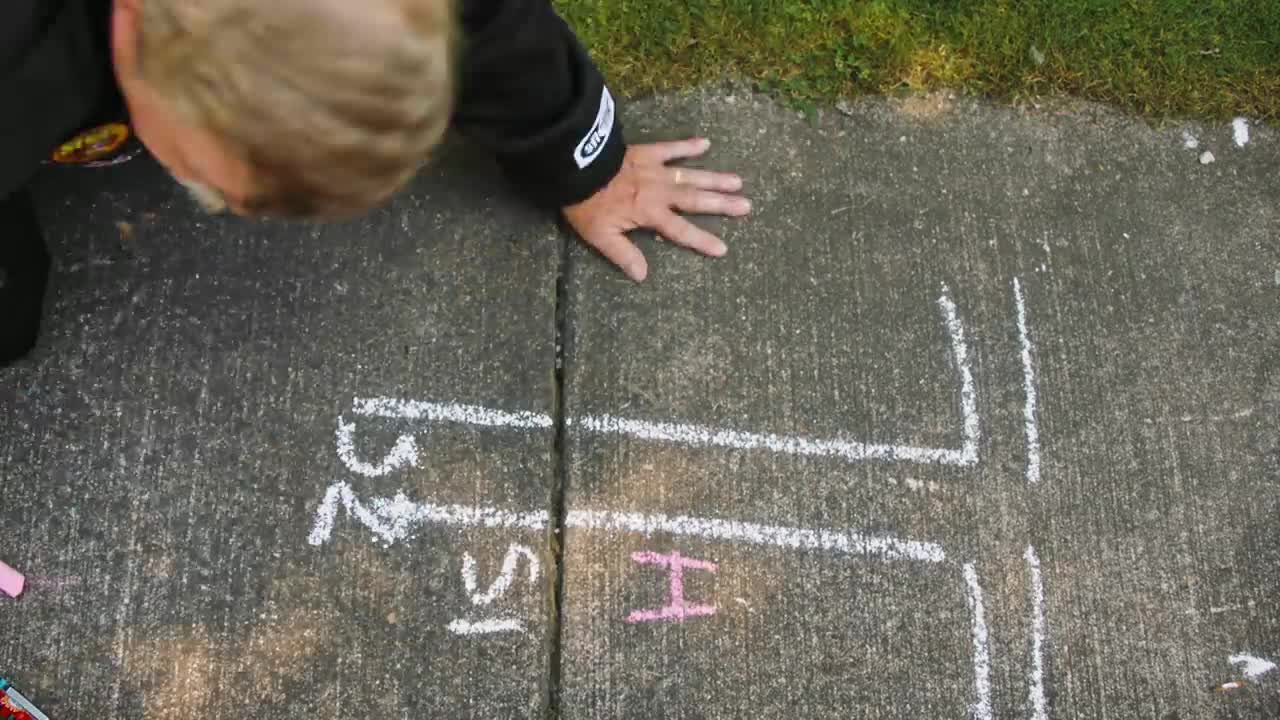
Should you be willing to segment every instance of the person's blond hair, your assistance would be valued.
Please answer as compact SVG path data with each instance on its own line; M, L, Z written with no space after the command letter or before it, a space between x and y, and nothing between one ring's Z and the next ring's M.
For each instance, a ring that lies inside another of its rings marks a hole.
M140 73L183 116L212 132L250 165L256 191L249 201L249 212L299 217L338 218L362 212L389 198L414 176L446 132L454 105L458 32L452 0L143 0L138 51Z

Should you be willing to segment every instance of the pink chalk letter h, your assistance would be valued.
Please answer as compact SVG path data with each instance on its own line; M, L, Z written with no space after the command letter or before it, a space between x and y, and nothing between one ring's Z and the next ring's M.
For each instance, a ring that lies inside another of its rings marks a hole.
M633 561L638 563L663 566L669 568L669 594L668 605L659 609L634 611L625 619L629 623L669 621L683 622L687 617L715 615L716 607L704 605L686 605L683 592L683 574L685 567L716 573L717 567L714 563L681 557L678 552L674 551L669 555L662 555L650 552L637 552L632 555Z

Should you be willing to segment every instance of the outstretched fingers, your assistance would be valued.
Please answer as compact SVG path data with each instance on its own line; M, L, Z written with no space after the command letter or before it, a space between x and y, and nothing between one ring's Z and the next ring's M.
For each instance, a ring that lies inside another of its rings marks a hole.
M717 257L725 255L728 249L722 240L691 222L669 210L662 210L654 222L655 228L660 235L673 243L709 256Z
M643 146L656 162L664 164L677 160L699 157L707 152L710 147L710 141L704 138L689 138L683 140L659 142Z
M741 178L734 174L713 172L703 170L678 167L667 170L673 184L679 186L686 185L697 189L724 192L736 192L742 189L743 184Z
M706 215L741 216L748 214L751 209L751 204L746 198L685 186L674 190L672 198L672 204L679 209L688 213Z

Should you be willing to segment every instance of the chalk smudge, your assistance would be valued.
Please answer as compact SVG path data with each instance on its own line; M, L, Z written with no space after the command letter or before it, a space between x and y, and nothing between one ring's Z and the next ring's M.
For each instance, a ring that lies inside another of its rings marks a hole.
M27 580L27 588L31 589L55 593L61 593L82 586L84 582L83 578L72 576L30 576Z

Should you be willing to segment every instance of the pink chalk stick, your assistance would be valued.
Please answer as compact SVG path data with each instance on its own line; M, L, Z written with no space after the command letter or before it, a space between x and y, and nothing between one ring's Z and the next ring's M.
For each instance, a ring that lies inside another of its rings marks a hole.
M25 585L25 579L23 575L11 567L0 561L0 591L2 591L11 597L16 598L22 593Z

